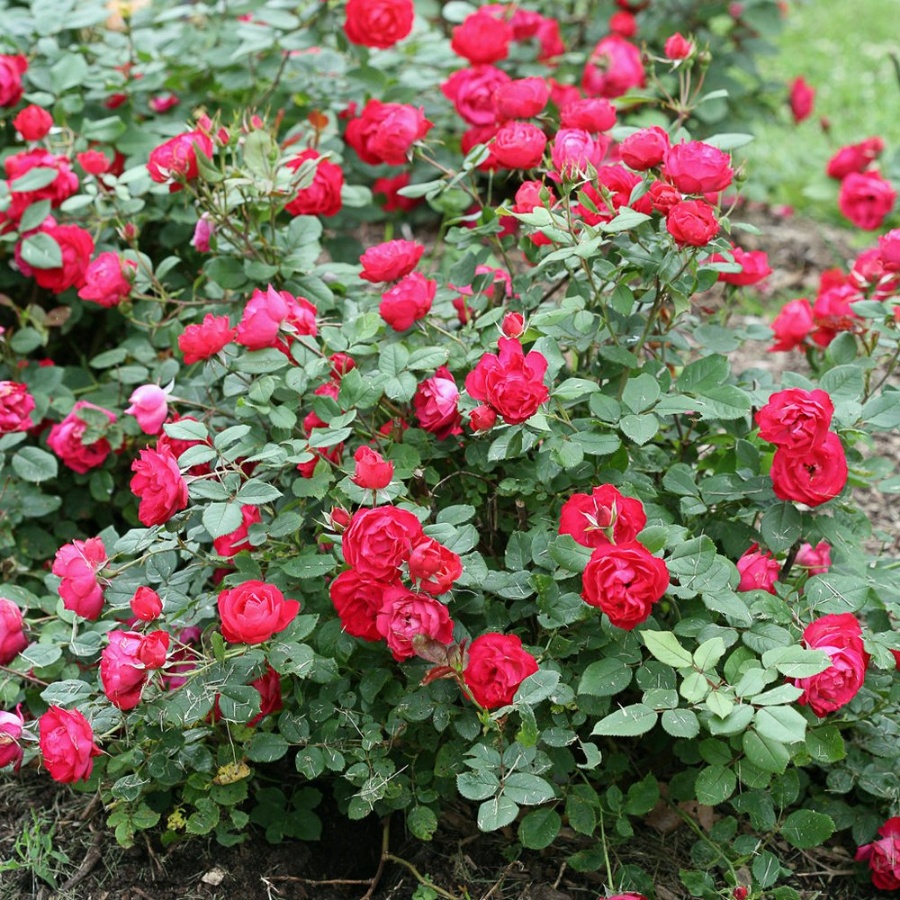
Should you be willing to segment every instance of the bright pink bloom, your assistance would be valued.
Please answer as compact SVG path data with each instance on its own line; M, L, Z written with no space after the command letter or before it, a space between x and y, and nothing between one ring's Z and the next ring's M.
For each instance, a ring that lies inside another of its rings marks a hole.
M458 54L474 64L482 64L493 63L506 58L509 53L509 45L513 39L513 30L511 25L502 15L498 17L487 9L481 9L469 15L461 25L454 27L450 47Z
M62 580L58 589L64 607L89 620L93 620L99 617L104 602L103 589L98 579L98 573L105 565L108 559L102 540L98 538L91 538L85 541L76 540L61 547L56 553L51 572Z
M77 710L68 710L55 706L51 706L39 719L39 742L43 764L53 779L58 782L69 783L88 780L93 769L93 758L101 754L101 750L94 742L93 730L84 715Z
M740 576L740 580L736 590L740 591L761 590L774 594L775 590L774 585L778 578L781 568L780 564L775 560L771 552L763 552L758 549L758 544L753 544L740 558L736 564Z
M148 384L139 387L133 391L129 398L130 406L125 410L126 414L134 415L144 433L152 435L159 434L168 414L168 393L158 385Z
M259 507L248 505L242 505L241 509L242 521L241 525L232 532L214 539L213 544L216 553L220 556L230 558L245 550L252 550L253 546L249 540L249 530L252 525L261 523L262 519Z
M803 344L814 328L812 307L808 299L801 298L790 301L784 305L778 315L772 323L772 329L776 340L769 352L782 351L788 351Z
M416 655L415 640L419 636L444 644L449 644L452 639L453 624L446 606L429 595L411 591L401 585L393 585L385 589L382 598L382 606L376 617L376 626L397 661L402 661Z
M498 355L484 354L473 371L468 374L465 385L470 396L487 404L509 424L521 424L537 412L538 408L549 399L549 391L543 381L547 366L547 359L535 349L525 355L521 344L518 340L500 337Z
M810 575L825 574L831 567L830 543L821 540L815 547L808 543L803 543L799 549L795 558L795 565L808 570Z
M23 750L19 742L24 725L24 719L19 708L15 713L0 710L0 769L12 764L14 771L18 772L23 758Z
M432 538L425 537L414 546L408 561L409 577L418 583L418 589L434 595L439 595L448 592L455 581L461 576L463 569L459 556L448 548Z
M96 303L106 308L117 306L129 297L138 265L132 260L124 259L114 252L103 252L88 266L84 276L85 284L77 293L81 299Z
M900 817L891 817L878 830L879 839L860 847L855 854L856 861L867 862L871 871L871 879L874 886L882 891L894 891L900 889Z
M382 319L396 331L406 331L416 322L424 318L431 309L437 286L437 281L427 278L419 272L411 272L383 293L379 309Z
M184 182L197 178L199 174L197 155L198 151L208 158L213 156L213 144L208 134L200 129L175 136L154 149L149 156L147 167L152 181L169 185L169 192L181 191Z
M61 459L66 466L81 474L102 465L111 451L110 443L104 436L89 444L83 444L83 436L88 429L88 424L79 413L84 410L95 410L107 418L110 425L117 420L117 416L112 412L85 401L77 401L69 414L59 423L52 427L47 439L47 444Z
M290 171L297 171L306 160L317 160L312 183L306 187L298 189L296 195L285 207L285 211L293 216L310 215L329 217L337 214L342 208L341 192L344 182L343 170L340 166L325 158L314 149L307 149L291 159L285 165Z
M363 162L373 165L384 163L392 165L405 165L413 144L423 139L433 125L425 118L423 109L404 104L384 103L372 97L367 103L359 117L353 119L348 123L345 135L346 142L352 147Z
M218 353L226 346L234 340L236 331L230 324L227 316L218 316L208 313L204 318L203 322L187 326L184 331L178 338L178 345L184 356L184 361L186 365L210 358Z
M152 621L160 616L162 611L162 602L157 592L146 586L142 586L137 589L130 602L130 607L135 616L142 621L147 622Z
M300 611L300 604L297 600L286 599L281 591L276 587L257 580L250 580L230 589L224 590L218 595L218 608L222 624L221 629L223 637L231 643L255 644L264 642L288 626Z
M417 242L398 239L382 243L368 248L359 259L362 266L360 278L373 283L381 283L395 281L407 275L413 271L424 253L424 245Z
M876 171L868 171L860 173L851 173L845 177L841 184L838 200L838 205L842 214L856 226L864 230L874 230L879 228L894 206L897 194L891 182L884 178Z
M694 44L679 33L677 32L667 39L664 46L664 54L670 60L674 61L686 59L694 53L695 48Z
M255 290L246 306L236 331L235 341L253 351L273 346L287 352L295 336L308 335L313 336L317 335L316 308L305 298L293 296L286 291L276 291L270 284L265 292L259 289Z
M536 659L522 647L522 641L518 636L495 633L487 633L477 636L468 647L463 679L474 700L482 707L492 709L511 704L520 683L540 669Z
M26 385L21 383L10 381L0 381L0 434L5 434L29 430L33 425L30 415L35 406L35 402Z
M380 453L368 446L360 446L354 454L355 465L354 474L351 480L361 488L369 490L377 490L385 488L392 481L394 469L393 463L385 459Z
M37 141L46 136L53 124L53 117L43 108L32 104L27 106L20 111L11 122L24 140L29 141Z
M619 35L614 34L601 39L595 48L585 68L581 84L587 94L610 99L621 96L633 87L641 87L645 84L646 78L640 49Z
M0 665L6 665L16 657L28 644L28 640L24 632L24 622L22 612L16 603L6 598L0 597Z
M790 84L789 104L795 125L808 118L812 114L816 91L802 76L797 78Z
M646 525L647 517L641 500L624 496L613 485L605 484L592 489L591 494L575 493L564 503L560 513L559 534L570 534L576 542L590 548L612 543L624 543L636 540L637 536Z
M409 35L413 27L414 15L414 5L412 0L347 0L344 32L351 43L367 47L383 49L391 47Z
M442 440L452 435L462 434L461 417L457 407L459 392L453 377L447 368L443 366L436 371L435 375L420 383L413 398L413 403L419 426Z
M140 451L140 458L133 461L131 468L134 473L130 483L131 492L139 498L138 519L146 526L160 525L165 523L176 513L186 508L188 504L188 488L172 452L167 448L162 451L147 448Z

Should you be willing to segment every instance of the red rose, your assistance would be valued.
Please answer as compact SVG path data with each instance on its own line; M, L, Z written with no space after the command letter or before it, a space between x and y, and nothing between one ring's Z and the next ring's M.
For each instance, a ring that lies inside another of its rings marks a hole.
M85 401L77 401L71 411L62 421L51 428L47 440L47 444L66 466L81 474L102 465L111 451L110 444L104 436L86 446L82 440L84 434L88 429L88 424L78 413L83 410L95 410L106 417L111 425L118 418L114 413Z
M0 710L0 769L12 765L15 772L19 771L23 757L23 750L19 742L21 737L24 725L24 719L18 706L15 713Z
M137 262L124 259L114 252L104 252L91 262L85 273L83 286L77 294L81 299L96 303L106 308L117 306L129 297L137 268Z
M879 157L884 148L884 141L879 137L871 137L859 143L842 147L833 155L827 164L826 169L827 175L836 180L841 181L852 173L863 173L873 161Z
M412 580L418 582L418 589L437 596L447 592L464 571L458 555L434 539L425 537L414 546L408 561L409 575Z
M665 562L649 553L643 545L635 540L618 544L604 544L595 548L584 572L582 598L590 605L600 608L615 626L629 631L648 618L653 604L662 598L669 585L669 574Z
M414 241L400 240L392 240L368 248L359 259L363 268L359 278L374 283L391 282L404 277L413 271L424 253L424 245Z
M134 615L140 620L146 622L152 621L160 616L162 609L162 602L157 592L146 586L141 586L135 592L130 602L130 607Z
M494 93L494 101L498 119L525 119L535 117L543 111L550 97L550 89L545 79L537 76L533 76L506 82L498 86Z
M825 541L821 541L814 547L808 543L802 543L795 557L795 565L808 571L809 575L823 574L827 572L831 565L830 545Z
M673 186L663 181L655 181L651 184L648 194L653 209L666 217L673 207L683 199L681 193Z
M621 544L634 541L646 524L647 518L640 500L624 496L613 485L605 484L592 489L591 495L579 493L573 494L564 504L560 513L559 534L570 534L575 541L587 547L598 547L610 543Z
M383 604L384 593L391 584L371 577L349 568L337 576L329 586L330 597L340 619L344 631L353 636L370 641L379 641L382 637L376 623L376 617Z
M733 246L731 252L734 263L741 266L741 270L737 272L718 272L718 282L739 286L748 286L756 284L765 279L772 271L768 263L768 258L765 251L744 251L740 246ZM723 255L716 253L711 256L707 262L729 262Z
M297 171L305 160L317 160L312 183L306 187L298 189L296 196L285 207L286 212L293 216L312 215L327 217L335 215L342 209L341 191L344 183L343 171L340 166L324 158L315 149L308 149L289 160L285 165L290 171Z
M551 158L554 169L561 176L580 180L587 174L590 168L598 170L606 154L610 139L603 137L596 138L586 131L580 129L562 128L555 135L551 149Z
M686 59L692 55L695 49L694 44L679 33L676 32L667 39L664 46L664 54L670 60L674 61Z
M722 150L700 141L682 141L681 143L671 146L666 154L664 168L664 177L683 193L690 194L717 193L725 189L731 184L734 172L730 165L731 157Z
M56 552L51 572L61 579L58 591L65 608L86 619L93 620L99 617L104 600L103 589L97 577L99 572L107 563L107 556L102 540L98 538L92 538L85 541L77 540L63 546Z
M537 412L538 408L549 399L549 391L543 381L547 366L547 359L535 349L525 355L519 340L502 337L498 341L499 355L484 354L473 371L468 374L465 382L466 390L473 399L484 401L509 424L521 424Z
M651 126L633 133L624 139L620 145L619 150L622 161L631 168L639 171L643 171L661 165L670 149L670 145L668 133L658 126Z
M833 404L828 393L822 390L807 391L798 387L772 393L765 405L756 413L755 420L760 429L759 434L761 438L783 449L785 453L803 455L822 445L828 435L834 410Z
M111 164L108 158L103 152L95 150L88 150L76 154L76 159L86 174L96 176L103 174L110 171Z
M820 718L850 702L859 690L864 680L869 658L865 651L861 635L861 625L852 613L825 615L807 626L803 633L803 642L809 649L820 649L827 653L831 660L829 668L818 674L806 678L794 680L794 684L804 690L804 694L796 701L801 705L809 705L813 712Z
M509 338L519 338L526 331L525 320L521 313L511 312L505 315L501 324L501 330L504 335Z
M803 77L798 77L790 84L789 99L789 104L795 124L799 124L810 116L813 110L816 90L807 83Z
M596 46L585 68L582 80L582 88L590 95L609 99L621 96L634 87L642 87L645 83L645 73L640 50L633 44L618 35L614 34L602 39Z
M437 287L437 282L427 278L418 271L405 276L396 284L383 293L379 308L379 312L384 321L396 331L405 331L415 323L425 317L431 308Z
M375 490L382 489L388 486L393 478L394 464L384 459L380 453L367 446L360 446L354 454L355 470L351 480L361 488Z
M0 381L0 434L5 434L29 430L33 425L30 415L35 406L35 402L26 385L11 381Z
M194 130L174 137L152 150L149 155L147 167L151 180L158 183L169 184L169 192L181 191L184 182L197 178L199 174L197 155L198 150L208 158L213 156L213 142L203 130Z
M256 289L245 307L241 320L238 324L234 338L236 342L252 350L275 347L287 353L295 335L308 335L313 336L317 335L316 307L303 297L295 297L286 291L276 291L270 284L266 291Z
M414 6L412 0L348 0L344 28L347 38L351 43L363 46L382 49L391 47L409 35L412 29L414 17Z
M679 246L702 247L709 243L719 232L719 224L712 207L704 200L681 200L671 207L666 218L666 229Z
M851 173L845 177L841 184L838 200L838 205L842 214L856 226L864 230L874 230L880 227L885 218L892 210L897 194L890 181L886 180L877 171L867 171L860 173Z
M178 346L184 355L184 364L189 365L211 357L218 353L234 339L237 330L230 325L228 316L218 316L208 313L204 318L203 322L187 326L184 331L178 338Z
M879 259L885 271L893 273L900 272L900 228L896 228L879 237L878 248Z
M483 405L474 409L469 412L469 424L472 430L476 432L483 431L488 431L494 427L497 417L497 412L491 407L487 405Z
M288 626L300 611L300 604L297 600L286 599L279 589L258 580L250 580L230 589L223 590L218 597L218 609L222 624L221 628L222 636L231 643L255 644L264 642Z
M28 646L28 640L24 633L24 622L22 613L18 606L11 600L0 596L0 665L5 666L15 658L21 650ZM0 747L2 747L2 740L0 740Z
M775 560L771 552L763 552L758 549L758 544L753 544L740 558L736 564L740 577L737 591L763 590L775 594L774 584L778 578L781 568L780 564Z
M475 638L467 648L467 660L463 675L464 681L476 702L484 708L491 709L511 704L519 686L526 678L539 670L538 663L532 655L523 649L519 636L496 633L486 633Z
M608 28L611 33L616 34L624 38L634 37L638 30L637 21L632 13L625 11L618 11L610 16L608 23Z
M776 449L770 473L774 492L781 500L801 502L813 508L839 495L847 481L848 469L842 444L838 436L830 431L823 444L803 455L786 452L783 448Z
M878 830L879 839L863 846L859 847L855 855L855 861L867 862L871 871L871 879L874 886L882 891L892 891L900 889L900 817L891 817Z
M143 636L137 632L113 631L109 633L109 642L101 654L100 667L100 679L103 691L112 704L121 710L126 711L134 708L139 704L148 673L139 657L139 651L143 642Z
M384 212L405 211L410 211L422 202L422 198L409 198L400 194L399 190L409 185L410 181L409 173L403 173L393 177L381 177L374 180L372 184L372 191L374 195L384 196L384 201L381 205Z
M283 701L281 689L281 675L268 664L264 674L250 682L250 686L254 687L260 695L260 712L246 724L250 726L255 726L267 715L280 711L283 707Z
M392 506L381 506L362 510L354 514L350 525L344 533L342 540L342 552L346 563L360 573L381 581L392 582L397 578L400 566L408 560L414 545L423 539L422 527L417 517L409 511Z
M480 65L455 71L441 86L441 91L453 104L458 114L470 125L483 126L492 125L496 122L497 114L494 99L495 92L504 85L510 83L511 79L507 74L491 65Z
M771 326L776 340L769 351L788 351L804 343L807 337L813 331L813 322L812 307L808 299L803 298L790 301L784 305Z
M16 245L16 263L25 276L33 276L38 285L58 295L71 287L81 288L85 282L85 277L94 247L93 239L87 231L75 225L57 225L49 219L50 225L46 222L36 231L48 235L59 247L62 258L62 266L50 268L40 268L25 264L21 256L21 244Z
M46 136L53 124L53 118L44 108L31 104L21 110L11 122L24 140L29 141L36 141Z
M437 438L442 440L452 435L462 434L461 417L457 405L459 394L454 378L446 367L442 366L436 371L435 375L419 384L413 399L413 404L419 425L424 430L434 434Z
M28 63L26 57L22 55L0 55L0 107L11 107L16 105L21 98L24 91L21 77L28 68Z
M402 165L406 163L409 152L413 144L425 137L433 124L425 118L423 110L409 105L382 102L373 98L368 101L360 116L349 121L345 134L345 140L352 147L363 162L373 165L384 163L392 165Z
M815 329L811 335L814 342L821 346L827 346L839 332L855 330L860 323L860 319L851 307L854 302L864 299L862 294L853 284L843 284L822 290L812 307L812 316Z
M220 556L230 558L245 550L252 550L253 546L248 540L249 530L252 525L262 523L261 515L258 506L242 505L241 509L242 523L233 531L214 539L213 544L216 553Z
M498 128L493 144L489 147L494 158L500 166L510 169L526 169L536 167L541 163L547 142L546 134L537 126L526 122L511 121Z
M598 185L604 189L604 193L589 184L584 185L582 191L597 211L590 209L587 204L580 204L578 208L584 221L591 225L611 221L621 208L629 205L633 191L641 182L641 177L619 164L600 166L597 172ZM652 210L652 200L647 193L631 203L631 208L640 213L650 214Z
M576 99L564 105L560 112L560 127L568 129L579 129L592 134L611 130L616 122L616 108L604 98L589 97Z
M66 710L53 705L39 718L39 742L43 764L53 779L58 782L71 783L89 779L93 768L93 758L102 753L95 743L92 728L82 713L76 710Z
M394 584L386 588L382 598L382 606L376 617L376 625L380 634L385 640L395 660L402 661L416 655L415 640L419 636L444 644L449 644L452 639L453 624L446 606L429 595L414 592L401 585Z
M499 18L487 10L479 10L466 17L462 24L454 28L451 43L452 50L474 64L493 63L506 58L509 52L509 45L514 36L511 24L503 18Z
M140 451L140 458L133 461L131 468L134 473L130 483L130 489L140 500L137 518L146 526L161 525L168 521L175 513L186 508L188 504L188 487L180 472L177 462L171 451L167 449L160 451L147 448Z

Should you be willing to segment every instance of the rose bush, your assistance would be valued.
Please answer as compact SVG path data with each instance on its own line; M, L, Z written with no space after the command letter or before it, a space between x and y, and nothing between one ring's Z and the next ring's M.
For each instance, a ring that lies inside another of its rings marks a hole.
M3 766L42 765L52 778L98 794L123 845L154 829L167 844L192 834L239 842L253 822L276 836L316 836L309 782L330 791L342 815L404 815L411 834L430 840L446 803L466 799L481 830L513 827L523 848L559 847L573 871L598 871L658 804L717 806L716 854L700 839L681 877L691 896L719 897L750 870L756 895L773 888L782 870L771 835L804 850L846 829L882 875L890 848L875 836L896 798L898 576L890 560L866 555L871 529L852 492L868 484L897 489L870 436L900 426L893 374L898 357L898 243L893 232L824 284L816 300L794 298L772 326L731 326L694 300L724 280L731 295L765 277L769 264L734 245L735 130L710 131L750 98L743 43L777 24L777 3L763 0L704 19L677 41L665 3L633 4L628 16L561 23L529 7L446 5L444 21L405 2L259 3L233 17L203 7L128 10L127 37L108 29L105 5L87 0L62 20L44 4L17 4L11 28L29 54L0 56L0 104L9 112L0 195L3 308L0 439L4 480L0 751ZM770 368L732 368L736 348L774 336L777 350L807 349L807 363L775 379ZM54 124L26 149L11 119L29 104L45 109ZM654 893L651 874L624 864L609 873L611 891Z

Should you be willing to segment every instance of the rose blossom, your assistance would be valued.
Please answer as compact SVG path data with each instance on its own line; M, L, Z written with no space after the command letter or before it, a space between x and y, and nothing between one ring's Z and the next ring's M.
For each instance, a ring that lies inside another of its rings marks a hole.
M808 570L809 575L825 574L831 566L830 543L821 540L815 547L808 543L802 543L795 557L795 565Z
M694 53L694 44L679 33L677 32L666 39L664 47L664 54L669 60L676 61L686 59Z
M643 545L634 540L616 544L605 544L595 547L583 575L582 599L590 605L600 608L615 626L630 630L647 619L651 613L652 605L662 598L669 586L669 574L665 562L649 553Z
M384 593L391 584L369 576L351 568L339 574L329 585L329 594L340 619L344 631L349 634L370 641L379 641L382 637L375 621L383 603Z
M486 403L509 424L521 424L537 412L538 408L549 399L550 393L543 381L547 367L547 359L535 349L525 355L519 340L502 337L498 340L499 352L497 356L485 353L479 361L475 369L468 374L465 382L466 390L472 398Z
M413 398L413 404L419 425L422 429L431 433L442 440L452 435L462 434L461 417L457 405L459 394L454 378L445 366L441 366L433 376L420 383Z
M204 316L203 322L187 326L184 331L178 338L178 346L184 355L184 363L188 365L210 358L218 353L234 340L236 333L236 329L230 325L228 316L216 316L209 313Z
M409 577L418 583L418 589L437 596L449 591L455 581L462 575L463 569L459 555L432 538L425 537L414 546L408 561Z
M48 219L34 232L48 235L60 248L62 262L60 266L49 268L39 268L26 263L21 255L21 243L16 245L15 252L16 265L25 277L33 277L39 286L59 295L71 287L80 288L84 286L90 258L94 250L94 243L90 233L76 225L57 225L52 219Z
M662 181L655 181L651 184L648 194L653 209L666 217L673 207L683 199L681 194L674 186Z
M414 6L412 0L348 0L345 13L344 31L348 40L354 44L374 48L385 49L391 47L409 35L412 29L414 17Z
M230 589L223 590L218 597L218 609L222 624L221 631L225 640L234 643L256 644L264 642L288 626L301 609L298 600L286 599L278 588L258 580L250 580Z
M820 292L812 307L812 315L815 328L811 336L813 341L820 346L827 346L837 334L843 331L855 331L861 322L851 305L855 302L864 299L864 295L850 283L826 288Z
M24 91L21 78L29 66L26 56L18 55L0 55L0 107L11 107L16 105L21 98Z
M640 500L624 496L610 483L593 488L590 495L581 493L574 494L564 503L560 513L559 534L569 534L581 545L592 548L611 543L619 544L634 541L646 524L647 518Z
M97 304L106 308L117 306L130 295L137 268L136 261L123 259L116 252L104 252L91 262L85 273L83 287L77 292L80 298Z
M395 660L402 661L415 655L414 640L418 635L446 645L452 640L453 624L446 606L427 594L413 592L401 585L395 584L385 589L382 596L382 606L376 617L376 626L380 634L385 640Z
M114 423L117 419L116 415L110 411L85 401L77 401L68 415L60 423L53 425L47 439L47 444L66 466L81 474L102 465L111 451L110 444L106 438L101 438L87 445L82 442L82 438L89 425L78 414L81 410L90 409L96 410L106 416L110 424Z
M863 173L873 161L879 157L884 148L884 141L879 137L871 137L861 142L840 148L831 158L827 164L826 169L827 175L836 180L841 181L852 173Z
M578 179L582 178L590 168L598 169L606 153L607 139L596 139L586 131L579 129L571 129L561 128L556 132L551 149L551 158L554 169L563 177Z
M33 425L30 415L35 406L35 402L26 385L11 381L0 381L0 434L5 434L29 430Z
M286 291L277 291L270 284L265 292L257 288L247 303L235 333L235 341L251 350L275 347L286 353L295 335L308 335L313 336L317 335L316 307L303 297L295 297Z
M384 321L396 331L404 331L425 317L431 308L437 287L437 281L427 278L419 272L411 272L382 294L379 313Z
M254 687L259 694L260 712L247 723L248 726L255 726L267 715L280 711L283 707L283 701L281 687L281 675L267 663L266 670L262 675L250 682L250 686Z
M581 203L576 207L586 223L591 225L611 221L622 207L628 206L633 190L641 183L640 177L620 164L600 166L597 172L597 182L604 192L595 188L590 184L583 185L582 194L591 203ZM647 193L632 202L631 208L638 212L650 214L652 210L652 199Z
M76 159L86 174L96 176L103 174L110 171L111 164L108 158L103 152L96 150L88 150L76 154Z
M761 282L772 272L765 251L745 251L741 247L732 245L731 253L734 262L742 268L737 272L718 272L718 282L739 286L750 286ZM725 263L730 262L721 254L717 253L710 256L707 262L714 263Z
M252 550L253 546L248 540L249 530L252 525L262 523L261 514L258 507L244 504L241 508L242 523L235 530L214 539L213 544L216 553L220 556L230 558L245 550Z
M134 615L140 620L146 622L152 621L160 616L162 611L162 602L157 592L146 586L140 586L135 592L130 602L130 607Z
M15 713L0 710L0 769L12 764L15 772L19 771L23 756L23 750L19 743L24 724L24 719L19 708Z
M802 344L813 329L813 321L812 306L807 298L794 299L785 304L771 325L776 340L769 352L788 351Z
M771 552L763 552L758 549L758 544L754 543L738 560L736 564L740 576L740 580L736 590L740 591L763 590L775 594L774 584L780 574L781 566L774 558Z
M19 607L13 601L0 596L0 665L6 665L16 657L28 644L28 640L23 631L24 625L23 615Z
M540 670L536 659L522 647L522 641L518 636L495 633L486 633L475 638L467 648L467 659L463 675L464 682L478 704L488 710L511 704L520 684L529 676Z
M531 118L539 115L544 109L550 97L550 89L545 79L537 76L531 76L502 83L495 89L493 97L498 120Z
M662 164L670 148L669 134L659 126L651 126L635 132L624 139L619 146L619 151L622 161L631 168L638 171L642 171L653 168Z
M613 34L601 39L594 49L584 71L582 82L583 89L590 95L611 99L621 96L634 87L643 87L646 79L640 50L633 44L618 35Z
M756 413L755 420L760 429L759 437L783 449L786 454L804 455L822 445L828 435L834 410L833 404L828 393L822 390L807 391L799 388L789 388L772 394L765 405Z
M383 163L394 165L404 165L413 144L425 137L433 124L425 118L423 109L403 104L382 102L372 97L367 103L359 117L353 119L348 123L345 135L346 142L352 147L363 162L372 165Z
M879 839L859 847L855 855L855 861L866 862L869 867L873 885L881 891L894 891L900 889L900 817L891 817L878 830Z
M580 129L592 134L609 131L616 123L616 109L607 99L595 97L575 99L564 105L560 111L560 127L570 129Z
M513 38L513 32L511 24L503 18L498 18L485 8L470 14L461 25L454 27L450 45L454 52L475 64L493 63L506 58L509 52L509 45Z
M374 283L381 283L399 280L413 271L424 253L424 245L417 242L397 239L382 243L368 248L359 259L362 269L359 278Z
M46 110L41 107L31 104L22 109L11 122L24 140L29 141L37 141L46 136L53 124L53 118Z
M412 512L393 506L381 506L360 510L353 515L350 525L343 534L342 551L346 563L362 574L383 581L394 581L397 577L400 566L408 560L414 546L421 541L424 535L418 518Z
M194 130L174 137L160 145L150 152L147 167L151 180L158 183L169 184L169 192L182 191L184 181L189 181L198 177L199 173L197 158L197 150L208 158L213 156L213 144L208 134L201 130Z
M148 384L136 388L129 397L130 406L125 410L126 414L134 415L142 431L147 434L154 435L159 434L168 414L168 393L163 388L153 384Z
M691 194L717 193L725 189L731 184L734 172L730 165L731 158L729 154L713 146L700 141L684 141L670 147L666 154L663 173L667 180L674 184L682 193Z
M524 317L521 313L513 312L509 312L504 317L501 324L501 330L504 335L509 338L519 338L526 330Z
M79 182L77 175L72 171L70 161L66 156L56 155L43 148L37 148L8 156L4 161L3 165L10 183L11 202L7 215L17 221L28 206L41 200L49 200L52 208L57 208L78 190ZM15 182L35 168L51 169L57 171L54 179L41 187L28 190L16 190Z
M858 692L864 680L869 658L864 648L860 623L852 613L824 615L808 625L803 631L803 642L807 648L823 650L831 660L829 668L813 676L793 680L796 686L802 688L804 692L797 702L801 705L809 705L815 715L821 718L847 704Z
M289 160L284 167L295 172L307 160L317 160L312 183L304 188L299 188L295 196L285 207L285 211L293 216L310 215L329 217L337 214L342 208L341 192L344 182L343 171L340 166L323 157L315 149L308 149Z
M864 230L874 230L879 228L888 214L893 209L897 195L890 181L886 180L877 171L868 171L860 173L851 173L844 178L841 184L838 200L840 212L857 227Z
M97 576L108 560L102 540L96 536L85 541L77 540L63 546L56 552L51 572L61 579L58 591L65 608L89 620L98 619L103 603L103 589Z
M804 503L811 507L819 506L840 494L847 481L848 469L845 454L839 437L830 431L822 445L804 454L795 454L778 447L775 453L770 473L774 492L779 499Z
M409 198L400 194L399 190L409 185L410 181L410 174L405 172L393 177L383 177L377 178L373 181L371 189L374 195L386 198L380 205L384 212L410 211L423 202L423 198Z
M491 65L479 65L453 72L441 85L441 91L453 104L458 114L470 125L481 126L493 125L497 119L497 112L494 102L495 91L512 80L506 73Z
M535 167L541 163L548 138L538 126L525 122L511 121L501 126L490 149L498 164L504 168L513 169L527 169Z
M364 489L377 490L387 487L393 478L394 464L384 459L380 453L367 446L360 446L354 454L355 466L354 474L351 479L355 484Z
M126 711L134 708L139 704L142 692L147 680L148 673L138 654L144 637L139 633L126 631L111 631L108 636L109 642L102 652L100 663L100 680L103 691L109 701L120 710Z
M52 705L39 719L39 743L44 766L55 781L63 783L71 783L88 780L93 769L93 757L100 755L101 750L94 742L93 730L84 715L77 710L68 710Z
M814 87L807 83L801 75L791 83L789 94L789 104L795 125L810 117L813 109L816 91Z
M180 471L175 457L171 451L167 448L162 451L145 448L140 451L140 458L133 461L131 468L134 473L130 483L131 492L140 499L138 517L142 524L149 526L165 524L175 513L186 508L188 504L188 487Z
M666 229L678 245L685 246L702 247L709 243L717 234L720 227L712 207L703 200L682 200L677 202L669 209L666 219Z

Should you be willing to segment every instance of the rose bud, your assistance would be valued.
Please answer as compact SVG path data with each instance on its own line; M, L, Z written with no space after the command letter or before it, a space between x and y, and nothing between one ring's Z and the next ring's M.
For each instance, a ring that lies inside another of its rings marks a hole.
M135 616L142 621L148 622L158 618L162 611L162 602L157 592L146 586L141 586L136 591L130 602L131 609Z
M350 513L346 510L340 507L333 507L329 514L331 526L336 532L342 532L349 526L351 519Z
M506 314L502 322L501 328L504 335L509 338L518 338L524 333L525 329L524 317L519 313L515 312L511 312Z
M496 422L497 414L494 409L487 405L482 405L471 411L469 415L471 428L475 431L486 431L491 429Z
M354 453L355 465L355 471L351 480L361 488L376 490L384 488L390 483L393 477L393 464L382 457L380 453L367 446L362 446Z

